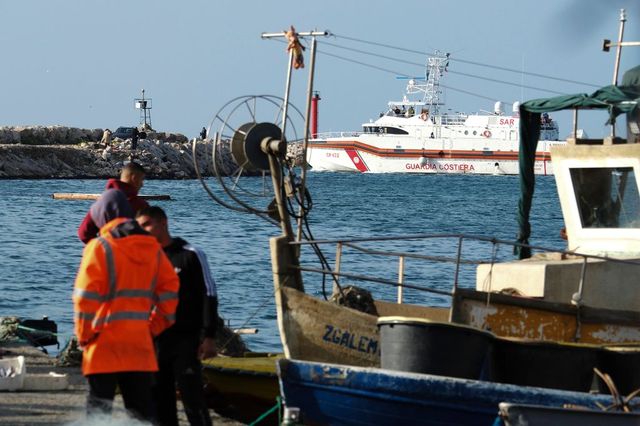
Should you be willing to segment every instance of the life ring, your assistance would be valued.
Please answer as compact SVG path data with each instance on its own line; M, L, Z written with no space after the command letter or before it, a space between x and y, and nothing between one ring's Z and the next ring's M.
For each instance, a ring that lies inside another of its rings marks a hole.
M485 130L483 133L483 136L487 138L490 138L491 136L491 132L489 130Z
M420 114L420 118L424 121L427 121L428 117L428 114L425 112L424 112Z

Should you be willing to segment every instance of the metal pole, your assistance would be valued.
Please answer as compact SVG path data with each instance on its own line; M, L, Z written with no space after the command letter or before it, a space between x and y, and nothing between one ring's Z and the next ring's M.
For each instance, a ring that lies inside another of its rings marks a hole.
M290 92L291 79L291 75L294 53L292 49L289 55L286 81L282 112L282 136L283 140L286 140L286 128L288 113L289 96Z
M293 61L293 49L289 56L286 85L285 90L283 110L283 117L282 132L283 138L286 138L286 125L287 119L289 98L291 78L291 73ZM320 36L325 36L329 35L329 31L312 31L308 32L296 32L297 37L313 36L311 37ZM271 38L275 38L286 37L286 31L282 32L272 33L262 33L260 37L264 39Z
M581 271L580 279L577 292L572 295L571 303L578 306L582 304L583 297L584 281L585 283L587 264L588 258L584 257L582 266Z
M287 237L289 241L293 241L293 232L288 213L286 209L283 191L282 176L280 166L277 159L273 154L269 153L268 157L274 190L274 193L278 210L282 232Z
M617 85L619 69L620 61L622 46L624 30L626 19L626 14L624 9L620 9L620 24L618 42L616 50L616 56L614 68L613 85Z
M576 141L577 143L578 135L577 137L578 109L576 108L574 108L573 119L573 135L574 141Z
M307 32L296 32L296 33L299 37L316 36L326 36L330 35L330 31L311 31ZM266 38L272 38L285 37L286 33L286 31L282 32L268 33L263 33L261 34L261 38L265 39Z
M333 294L337 294L339 291L339 276L341 265L342 243L337 243L336 252L336 256L334 269L336 274L332 276L334 282L332 292Z
M315 62L317 40L315 36L313 36L311 44L311 53L309 75L307 93L307 100L305 116L305 125L303 143L303 149L302 153L303 161L301 175L301 182L299 190L299 194L301 202L298 212L296 241L300 241L302 237L303 206L304 204L305 190L307 170L307 150L309 138L310 114L311 104L313 93Z
M458 284L458 280L460 267L460 263L462 251L462 245L463 239L462 235L459 239L458 247L457 252L457 257L455 273L454 278L454 294L457 290Z
M397 303L402 305L403 301L403 291L404 275L405 257L400 255L399 260L398 284L397 295Z

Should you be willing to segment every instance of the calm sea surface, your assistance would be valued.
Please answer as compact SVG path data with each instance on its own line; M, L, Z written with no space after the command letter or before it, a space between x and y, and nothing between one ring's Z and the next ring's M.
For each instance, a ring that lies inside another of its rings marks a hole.
M379 175L310 173L308 182L314 205L310 216L311 228L316 239L344 237L363 237L384 235L462 233L514 240L517 232L516 214L519 186L517 177L456 175ZM50 195L56 192L100 193L106 183L101 180L0 180L0 316L15 315L27 318L39 318L45 314L58 323L64 344L72 332L72 314L71 293L83 246L76 236L76 230L91 202L55 200ZM280 346L276 322L268 238L279 234L279 229L254 216L226 210L209 199L198 181L172 181L152 180L146 182L142 194L170 194L174 200L158 202L169 214L171 233L186 239L206 251L218 286L221 315L234 327L256 327L260 333L245 337L252 350L277 351ZM561 249L565 243L558 237L562 224L554 178L538 177L532 216L532 244ZM449 290L453 281L451 269L432 264L423 266L407 261L407 276L412 282ZM353 257L352 272L380 275L388 279L397 279L397 261L373 256L363 259ZM402 247L419 253L455 254L455 242L424 241ZM472 242L463 246L467 257L491 258L491 247ZM407 300L444 304L449 303L445 297L406 291ZM305 283L308 293L321 294L320 275L305 274ZM496 256L501 259L512 259L511 248L501 247ZM473 286L473 272L471 268L462 282ZM333 262L335 246L326 246L327 257ZM315 258L305 249L304 259L312 263ZM390 288L383 297L392 299L394 292ZM400 244L388 243L387 247L402 248Z

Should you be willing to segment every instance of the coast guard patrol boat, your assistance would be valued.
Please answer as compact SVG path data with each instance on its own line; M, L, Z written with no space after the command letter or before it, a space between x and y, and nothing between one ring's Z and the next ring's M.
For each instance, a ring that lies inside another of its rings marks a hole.
M389 102L387 111L374 121L363 124L363 132L328 134L309 141L307 153L307 161L315 171L339 171L373 173L439 173L518 174L519 129L518 102L514 103L512 115L506 115L503 102L496 102L494 111L470 115L459 113L442 113L440 80L448 67L449 55L436 52L435 56L428 58L425 79L421 82L409 78L403 100ZM560 144L558 124L545 113L540 122L540 142L536 155L535 174L552 174L551 161L549 150L551 145ZM420 101L410 100L410 95L424 95Z

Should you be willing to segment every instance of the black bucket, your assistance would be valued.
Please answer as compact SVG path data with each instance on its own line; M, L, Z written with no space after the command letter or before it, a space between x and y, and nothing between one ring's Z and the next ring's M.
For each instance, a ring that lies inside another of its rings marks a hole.
M589 392L593 381L593 368L598 365L600 348L596 346L582 345L540 341L529 341L500 338L496 338L494 345L494 377L497 382L519 385L559 389L584 392Z
M483 367L490 354L490 350L493 338L492 334L466 326L448 323L433 322L416 318L394 317L382 317L377 321L380 332L381 356L381 367L385 369L471 379L480 379L483 375Z
M602 350L598 368L601 372L609 375L621 395L625 396L640 388L640 346L633 346L629 347L622 346L618 347L609 347ZM598 379L598 390L603 393L609 393L608 387L603 383L601 379Z

